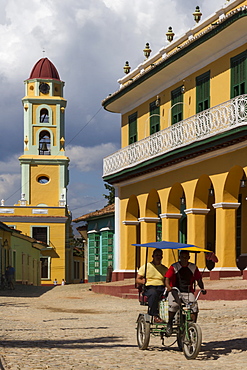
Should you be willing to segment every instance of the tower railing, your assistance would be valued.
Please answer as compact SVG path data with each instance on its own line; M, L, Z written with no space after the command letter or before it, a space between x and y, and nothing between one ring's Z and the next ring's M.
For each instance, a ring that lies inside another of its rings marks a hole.
M119 150L103 159L103 176L107 176L118 172L125 169L130 168L145 161L159 156L190 144L196 142L209 138L224 132L229 131L238 126L247 125L247 94L244 94L192 116L154 134Z

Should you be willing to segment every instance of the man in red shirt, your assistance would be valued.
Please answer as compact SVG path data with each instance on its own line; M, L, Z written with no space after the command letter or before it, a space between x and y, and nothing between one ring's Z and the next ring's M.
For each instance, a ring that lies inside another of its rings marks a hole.
M169 337L172 333L172 327L173 319L179 307L181 300L185 303L192 302L196 303L192 306L192 319L195 323L197 318L198 312L198 305L195 301L194 290L193 284L196 280L203 294L206 294L206 290L204 290L204 286L201 274L196 265L189 262L190 256L189 252L183 249L180 253L180 258L178 262L172 264L165 275L165 284L168 292L169 315L169 319L167 327L166 333ZM180 293L176 290L172 290L173 287L177 287L179 289Z

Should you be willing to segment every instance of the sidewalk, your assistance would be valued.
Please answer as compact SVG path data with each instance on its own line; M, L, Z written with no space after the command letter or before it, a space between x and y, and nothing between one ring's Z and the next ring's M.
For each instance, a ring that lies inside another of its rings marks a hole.
M205 287L207 291L206 295L201 297L201 299L206 300L247 300L247 280L245 280L240 277L236 277L232 278L223 278L219 280L211 280L208 278L203 279ZM92 284L92 290L96 293L106 294L123 298L133 299L137 299L138 295L137 290L134 286L134 279L126 279L123 281L119 281L108 283L96 283Z
M190 361L186 360L182 352L178 351L177 345L170 347L162 347L160 337L151 337L149 349L145 352L138 349L136 341L136 320L140 312L145 312L146 308L139 305L137 301L132 299L124 299L100 294L96 294L88 290L91 284L79 284L53 287L49 289L42 287L17 286L15 291L0 292L0 304L1 308L0 321L0 355L5 370L53 370L57 369L70 370L100 369L109 370L115 369L128 370L162 370L175 368L179 369L222 370L237 368L241 370L246 369L247 357L247 324L246 313L247 301L199 301L200 311L198 323L201 327L203 335L203 343L198 359Z

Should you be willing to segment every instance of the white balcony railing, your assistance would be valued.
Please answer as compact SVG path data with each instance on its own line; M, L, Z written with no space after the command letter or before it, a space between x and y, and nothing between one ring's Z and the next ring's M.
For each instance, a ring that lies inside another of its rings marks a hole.
M124 169L130 168L138 164L178 148L183 147L194 142L202 140L232 129L237 126L247 125L247 94L245 94L218 105L177 123L148 137L121 149L104 159L103 168L103 176L107 176L118 172Z

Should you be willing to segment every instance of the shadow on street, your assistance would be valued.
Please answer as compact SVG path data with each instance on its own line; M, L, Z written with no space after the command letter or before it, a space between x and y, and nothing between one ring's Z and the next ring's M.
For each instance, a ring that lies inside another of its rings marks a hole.
M22 285L16 285L14 290L10 290L6 289L7 290L0 290L0 296L5 297L39 297L41 296L48 291L55 288L54 286L40 286Z

